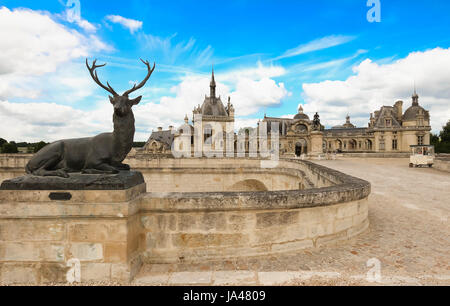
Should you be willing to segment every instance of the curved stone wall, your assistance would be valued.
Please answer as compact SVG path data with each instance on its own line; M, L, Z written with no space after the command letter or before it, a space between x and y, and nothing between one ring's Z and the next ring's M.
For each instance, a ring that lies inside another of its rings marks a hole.
M365 181L307 161L293 160L280 160L276 171L297 171L303 175L303 182L308 181L309 187L303 190L295 189L272 191L238 192L200 192L148 193L136 200L136 204L140 213L135 220L134 230L140 233L139 250L143 261L148 263L195 262L203 260L262 255L297 250L310 247L317 247L353 237L368 228L368 207L367 198L370 192L370 184ZM199 159L171 160L148 161L146 170L150 168L151 163L159 163L166 172L171 169L194 168L201 164L210 170L232 167L230 160L224 159L207 160ZM241 159L233 160L236 171L242 167L255 168L262 160Z
M439 157L435 158L433 167L436 169L443 171L450 172L450 156L441 156L443 157Z

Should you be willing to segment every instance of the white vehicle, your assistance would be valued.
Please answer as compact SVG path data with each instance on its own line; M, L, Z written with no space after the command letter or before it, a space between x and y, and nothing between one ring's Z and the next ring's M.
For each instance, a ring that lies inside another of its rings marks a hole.
M432 166L434 162L434 146L428 145L411 145L411 151L409 167L414 167L425 166L432 167Z

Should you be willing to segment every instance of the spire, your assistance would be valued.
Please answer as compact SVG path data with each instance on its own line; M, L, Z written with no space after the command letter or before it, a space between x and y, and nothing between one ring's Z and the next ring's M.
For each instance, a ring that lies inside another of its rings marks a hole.
M414 94L412 96L412 105L414 106L418 106L419 104L418 99L419 101L419 97L417 93L416 92L416 86L414 81Z
M216 95L215 94L216 85L214 75L214 68L212 65L212 75L210 85L210 97L211 99L215 99Z

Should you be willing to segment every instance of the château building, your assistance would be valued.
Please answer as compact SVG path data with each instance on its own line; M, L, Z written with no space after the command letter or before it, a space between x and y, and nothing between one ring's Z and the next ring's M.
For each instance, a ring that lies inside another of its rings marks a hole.
M327 129L321 124L319 114L316 112L312 119L303 111L303 107L299 105L297 114L290 118L265 117L257 123L259 132L261 124L266 125L268 146L273 149L270 134L278 131L279 139L279 152L281 156L317 155L322 153L341 152L359 152L363 153L378 152L396 153L409 152L411 145L430 144L430 133L431 129L429 112L419 105L419 97L414 89L411 105L403 113L403 101L396 101L393 106L383 106L378 110L370 114L369 122L367 127L357 127L351 123L350 116L346 115L346 120L343 124ZM238 148L248 153L249 149L249 134L245 135L244 145L239 141L239 137L234 132L235 110L229 98L225 107L220 96L216 96L216 83L213 69L211 79L209 96L205 95L203 103L194 107L193 112L192 124L189 123L188 115L184 119L184 124L175 131L171 126L168 131L161 128L151 134L141 153L162 155L171 154L172 145L176 147L178 151L184 151L189 156L194 156L194 151L204 152L206 147L208 152L223 152L227 151L237 152ZM194 137L195 131L204 131L200 137Z

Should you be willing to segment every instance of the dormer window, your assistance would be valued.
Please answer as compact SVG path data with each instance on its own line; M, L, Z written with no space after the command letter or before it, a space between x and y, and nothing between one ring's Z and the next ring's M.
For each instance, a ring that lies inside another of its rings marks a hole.
M386 119L385 124L386 122L385 126L387 127L391 127L392 126L392 122L391 119Z

